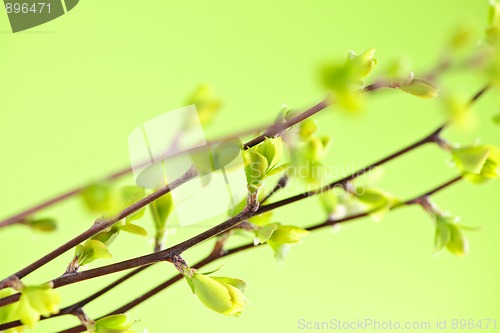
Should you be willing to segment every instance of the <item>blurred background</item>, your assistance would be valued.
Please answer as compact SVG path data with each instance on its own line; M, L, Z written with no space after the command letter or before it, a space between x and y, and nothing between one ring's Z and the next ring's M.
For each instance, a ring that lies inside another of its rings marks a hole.
M199 2L147 1L126 3L117 0L97 1L83 1L69 13L49 23L24 32L11 34L5 11L0 11L0 144L2 157L0 179L0 214L2 218L70 188L97 179L128 164L127 136L136 126L157 115L185 105L186 98L200 82L213 84L224 104L208 135L229 134L271 122L283 103L302 111L326 96L317 74L322 62L343 58L350 49L358 53L376 47L380 70L397 56L408 59L416 76L434 66L454 30L464 23L480 33L486 25L487 1L400 1L378 0L339 1L315 0L307 2L269 1L238 2L222 0ZM433 197L442 208L462 217L462 224L482 227L481 231L468 233L471 247L470 254L462 259L445 252L433 255L434 224L419 207L404 208L389 214L381 224L366 218L343 226L339 232L325 230L309 235L303 243L293 247L284 264L276 264L269 247L255 249L223 259L206 269L224 264L222 275L243 278L248 284L246 295L252 304L240 318L225 317L205 308L182 281L129 312L132 318L142 320L133 327L139 332L201 331L208 332L299 332L298 321L358 320L366 318L397 321L431 321L447 319L449 332L452 319L500 318L499 216L498 211L499 183L489 183L479 186L461 182ZM316 116L321 133L331 135L334 141L326 162L349 173L428 134L446 118L439 100L422 100L398 91L387 91L370 97L361 116L347 115L332 107ZM18 270L90 226L96 217L86 212L78 198L49 209L38 215L58 218L59 231L43 235L18 225L0 230L0 277ZM449 166L449 155L430 145L387 165L377 185L403 198L415 196L454 176L457 171ZM124 284L86 308L91 317L100 316L176 273L172 265L160 264ZM482 142L500 145L499 129L490 121L496 110L497 97L492 91L474 107L479 124L466 132L452 127L444 133L449 140L470 143L480 137ZM276 212L275 221L306 226L326 218L315 197ZM112 246L113 259L92 264L108 264L152 251L151 241L124 233ZM468 74L449 75L442 81L444 91L453 91L467 99L485 84L481 77ZM123 273L62 288L63 303L67 305ZM67 253L25 280L36 284L62 274L73 253ZM79 323L71 316L40 323L37 332L50 332ZM211 244L186 252L185 259L192 263L207 252ZM170 238L171 245L201 229L180 230ZM148 216L139 223L152 233L153 224Z

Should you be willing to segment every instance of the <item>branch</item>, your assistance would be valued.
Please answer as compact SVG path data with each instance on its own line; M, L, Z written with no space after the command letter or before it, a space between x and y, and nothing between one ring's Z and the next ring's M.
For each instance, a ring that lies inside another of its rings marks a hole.
M142 295L109 313L101 317L101 318L112 315L124 313L139 305L175 283L182 279L183 275L179 274L165 281ZM234 254L261 246L262 244L255 245L252 243L248 243L214 255L213 253L194 265L194 268L198 269L224 257L227 257ZM421 199L436 193L446 188L459 181L463 177L459 176L454 178L427 192L391 208L393 210L401 207L415 204ZM334 220L329 218L324 222L305 228L310 231L313 231L334 225L356 220L368 215L372 212L365 212ZM83 326L77 326L64 330L58 333L75 333L82 332L87 329ZM0 325L0 330L4 327ZM12 328L16 326L8 326Z
M440 126L439 128L420 140L348 176L334 182L315 191L308 191L286 199L262 206L255 211L247 209L216 226L183 242L161 251L109 265L85 271L66 274L52 281L55 289L67 285L137 267L148 265L162 261L170 261L173 256L181 255L186 250L234 227L250 217L296 202L329 190L337 186L344 186L350 181L364 174L369 170L388 162L409 152L429 142L440 142L440 134L445 126ZM15 302L19 299L19 293L0 299L0 307Z
M267 205L262 206L256 211L246 210L222 223L194 237L165 250L152 254L128 260L114 264L82 272L68 274L53 280L54 288L113 273L120 271L152 264L161 261L169 261L173 256L178 255L190 248L236 226L243 221L248 218L292 203L309 197L329 190L337 186L345 187L348 182L364 174L369 170L388 162L425 144L431 142L442 144L442 140L440 134L447 124L444 124L422 139L344 178L323 187L315 191L308 191L286 199ZM19 299L19 293L11 296L0 299L0 307L14 302ZM472 105L490 86L486 86L474 95L470 102Z
M85 240L108 228L120 220L124 218L147 205L193 178L197 177L197 172L193 167L184 174L184 175L157 191L147 196L133 205L125 209L115 216L95 224L89 229L38 260L19 271L14 275L17 279L21 279L59 256L80 243ZM273 135L279 135L285 130L315 114L328 106L327 102L323 101L293 118L285 123L272 130ZM247 149L264 141L267 136L260 136L243 145ZM7 282L9 278L0 281L0 289L8 287ZM374 91L385 86L381 85L368 91Z

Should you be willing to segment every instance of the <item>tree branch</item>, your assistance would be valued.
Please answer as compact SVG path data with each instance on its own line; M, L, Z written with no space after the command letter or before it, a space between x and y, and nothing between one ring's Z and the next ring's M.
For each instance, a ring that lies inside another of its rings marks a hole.
M182 275L178 274L162 283L140 296L109 313L101 317L102 318L111 315L124 313L139 305L147 300L182 279ZM198 269L224 257L227 257L234 254L251 249L259 247L264 244L253 245L253 243L249 243L228 250L217 255L210 255L205 258L194 265L194 268ZM335 220L330 218L323 222L311 226L305 229L313 231L334 225L356 220L367 216L372 212L364 212ZM452 185L461 179L460 176L452 179L425 193L406 201L402 204L392 207L391 210L397 209L406 205L413 205L420 199L436 193ZM77 326L58 332L60 333L76 333L85 331L85 327L82 325L81 326Z

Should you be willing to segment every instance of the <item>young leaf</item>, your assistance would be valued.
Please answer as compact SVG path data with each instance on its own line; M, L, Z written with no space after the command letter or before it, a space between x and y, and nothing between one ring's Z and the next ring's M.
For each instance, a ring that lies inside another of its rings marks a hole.
M497 125L500 125L500 113L497 114L493 116L495 117L492 118L493 122Z
M52 289L52 285L48 283L35 286L24 286L21 290L21 295L19 303L18 313L17 314L23 324L31 328L33 328L39 320L41 315L46 316L53 314L57 314L59 311L60 298L58 293Z
M245 170L247 181L249 185L259 185L265 176L269 165L266 157L259 153L252 150L244 151Z
M241 150L241 143L237 140L230 140L224 141L219 143L211 149L212 151L212 157L214 170L220 169L226 166L236 159L236 157L240 154Z
M103 243L95 239L89 239L83 244L78 245L75 250L75 256L79 265L82 266L92 262L98 259L108 259L112 257L111 253L109 251L108 247Z
M359 78L354 72L353 66L349 66L347 60L345 64L333 63L329 64L323 67L321 71L321 77L323 85L332 93L334 101L345 110L353 112L357 111L361 108L362 102L362 97L358 91L361 85Z
M186 276L199 299L202 303L210 309L219 313L230 316L239 316L243 310L247 301L242 292L245 285L243 281L236 279L221 277L212 277L199 273L195 273L190 277Z
M488 24L492 27L500 27L500 3L498 3L494 0L490 0L489 3Z
M374 189L368 189L362 191L358 190L361 194L357 195L357 199L366 207L371 211L370 216L377 222L381 222L385 215L389 212L391 207L398 201L390 195L380 190Z
M255 147L255 151L265 157L267 161L268 165L267 170L271 169L281 160L283 152L283 145L281 137L277 137L279 138L269 139L269 138L263 141L262 143Z
M476 121L474 113L470 112L469 103L458 98L453 96L447 96L444 100L445 110L452 122L458 126L463 129L469 129L473 127Z
M448 242L446 246L449 251L454 254L459 256L463 256L467 254L468 250L468 242L463 233L457 225L449 223L448 226L450 233L450 237Z
M271 224L264 226L260 227L254 231L256 237L255 244L262 244L266 242L272 235L274 231L278 228L278 224Z
M328 216L329 216L335 211L339 200L337 196L333 190L329 190L320 194L318 197L319 197L321 204L325 211Z
M144 188L137 186L126 186L120 189L120 204L122 210L134 204L146 196ZM130 215L126 217L126 222L129 222L140 219L144 214L146 208L141 208L135 212Z
M102 182L89 185L82 191L81 196L88 210L92 212L103 213L107 213L115 210L116 201L115 200L113 187L108 183L104 183Z
M310 118L306 119L300 123L299 132L299 137L304 141L308 140L317 130L317 126L315 121Z
M348 55L346 61L346 65L350 70L352 72L351 76L351 80L361 80L371 72L377 63L377 59L374 58L375 49L372 48L365 51L362 54L358 55L351 51Z
M118 315L113 315L102 318L95 321L95 329L91 332L98 333L135 333L130 328L136 321L129 321L128 315L124 314L116 314Z
M494 146L480 145L481 146L462 147L453 149L452 155L458 167L462 172L467 180L478 183L499 177L500 173L500 149Z
M451 234L450 235L450 230L448 226L448 224L441 216L437 216L436 221L435 241L434 242L434 251L437 252L441 250L447 245L450 240Z
M55 220L56 219L47 218L43 218L41 219L27 219L26 224L32 228L34 230L44 232L52 232L56 230L57 228L57 224Z
M221 283L226 284L232 285L234 287L238 289L243 293L246 287L246 283L243 280L234 278L226 277L218 277L212 276L213 279Z
M283 244L274 242L268 239L267 243L271 248L273 250L276 261L280 263L284 261L287 255L291 248L291 244Z
M464 172L474 173L478 174L481 170L488 157L489 153L489 149L483 146L477 146L475 147L456 148L452 150L452 155L459 168Z
M279 225L274 231L268 240L278 244L293 244L301 242L310 232L302 228L290 225Z
M146 230L143 228L137 225L130 223L124 223L126 224L117 226L118 229L126 232L141 236L146 237L147 237L148 234Z
M152 202L149 206L150 211L153 218L154 223L156 231L156 235L155 236L158 247L162 247L165 239L167 229L166 225L169 217L172 212L174 207L171 193L167 194L162 196L158 199Z
M401 86L398 88L410 94L424 99L433 98L438 95L438 89L431 83L424 80L417 79L413 79L408 83Z
M103 243L108 246L115 240L118 235L119 231L119 230L115 225L107 230L101 232L91 238L92 239L99 241Z
M270 223L270 221L273 215L273 211L269 211L262 214L256 215L248 219L249 222L257 226L264 226Z
M208 125L213 119L219 110L221 106L221 101L215 94L213 87L209 85L205 84L199 86L187 100L187 105L195 104L198 114L199 119L202 126Z

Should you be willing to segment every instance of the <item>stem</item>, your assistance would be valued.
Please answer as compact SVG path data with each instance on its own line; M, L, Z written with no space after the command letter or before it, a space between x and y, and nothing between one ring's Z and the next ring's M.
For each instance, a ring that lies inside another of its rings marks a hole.
M100 318L116 314L124 313L139 305L175 283L182 279L182 275L179 274L167 280L140 296ZM252 243L248 243L220 253L217 255L210 255L205 258L193 266L197 269L200 268L219 259L244 251L258 247L264 244L255 245ZM337 224L349 222L366 216L370 214L370 212L365 212L334 220L328 219L324 222L305 228L310 231L313 231ZM419 196L406 201L402 204L392 207L391 210L399 208L407 205L411 205L419 199L428 196L444 189L450 186L462 178L460 177L456 177L449 181ZM85 326L76 326L65 330L58 333L76 333L85 331ZM0 330L4 327L0 326Z
M330 104L327 98L307 110L285 122L281 123L276 123L271 126L262 134L249 141L243 145L245 149L252 147L262 142L267 138L274 137L281 134L285 130L291 127L312 116L330 105Z
M373 169L399 157L428 143L433 143L438 141L440 137L440 134L445 127L445 125L439 127L434 131L420 140L403 148L402 149L359 170L341 179L315 190L304 192L288 198L266 205L260 207L258 213L260 214L289 204L330 190L336 187L340 187L344 188L349 182L358 177Z
M27 217L39 211L70 198L80 193L85 190L87 186L81 186L73 189L69 191L54 197L46 201L32 207L24 211L20 212L5 219L0 222L0 228L10 225L16 224L23 220ZM123 169L108 176L102 179L103 182L117 179L129 173L133 170L129 167Z
M261 207L255 211L247 209L218 225L200 234L167 249L151 254L131 259L114 264L101 267L81 272L67 274L53 280L54 288L58 288L63 286L129 269L152 264L161 261L169 261L174 255L180 255L186 250L207 240L236 226L245 220L251 217L295 202L329 190L337 186L345 186L346 183L364 174L369 170L388 162L409 152L429 142L435 142L445 126L441 126L422 139L344 178L323 187L318 190L305 192ZM0 300L0 307L14 302L18 300L20 294L15 294Z
M130 206L126 208L116 215L106 220L96 222L92 227L48 254L14 274L19 279L21 279L47 263L61 255L87 239L108 228L117 222L147 205L181 185L187 181L195 177L197 173L193 167L185 173L185 174L166 186L142 199Z
M53 280L55 288L66 285L136 267L140 267L161 261L167 261L175 255L179 255L186 250L234 227L249 217L260 214L292 203L329 190L336 186L340 186L344 187L348 182L364 174L369 170L388 162L409 152L429 142L434 142L439 144L441 141L440 134L447 124L444 124L427 136L420 140L350 175L323 187L315 191L308 191L286 199L267 205L262 206L255 211L245 210L241 213L214 227L198 235L165 250L152 254L128 260L114 264L82 272L65 275L57 279ZM80 243L83 236L80 235L68 243L17 273L16 276L20 279L28 273L50 261L51 256L56 255L56 257ZM0 307L13 303L19 299L19 293L0 299ZM122 214L127 210L134 209L128 213L130 214L142 207L140 203L157 193L157 191L122 212ZM488 89L488 85L475 94L470 103L474 102ZM75 244L70 242L78 240ZM158 195L159 197L169 192ZM93 226L90 230L100 224ZM133 209L134 206L141 206ZM110 226L107 226L100 231L105 229ZM180 186L181 182L176 186ZM150 201L154 201L157 197Z
M16 214L6 218L4 220L0 220L0 228L20 223L27 217L37 212L47 208L77 195L86 189L87 185L78 187L56 196L41 203ZM102 179L101 182L105 182L118 179L132 172L132 167L126 167ZM259 131L263 126L244 131L240 133L227 136L215 140L214 142L223 141L240 136L250 135Z

